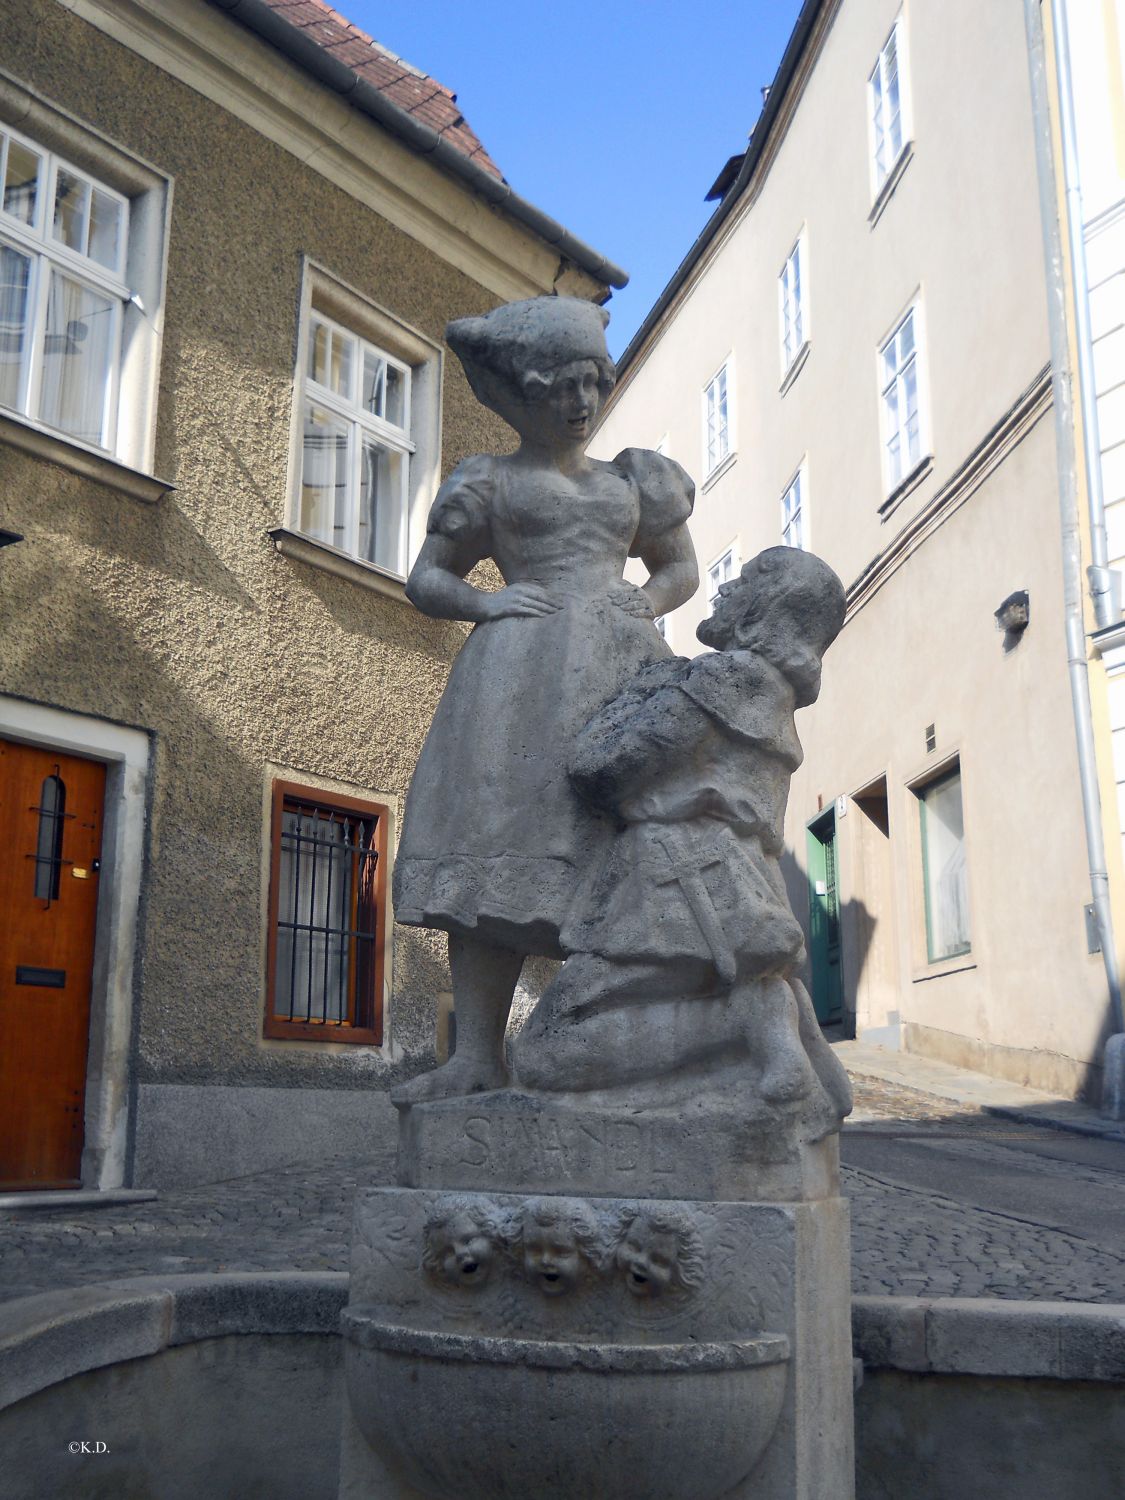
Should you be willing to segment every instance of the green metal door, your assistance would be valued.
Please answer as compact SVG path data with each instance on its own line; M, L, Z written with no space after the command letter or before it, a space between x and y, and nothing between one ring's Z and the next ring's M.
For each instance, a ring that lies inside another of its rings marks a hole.
M807 829L807 861L809 885L810 936L810 958L812 970L812 997L817 1018L824 1024L841 1018L843 991L840 955L840 926L834 812L828 812Z

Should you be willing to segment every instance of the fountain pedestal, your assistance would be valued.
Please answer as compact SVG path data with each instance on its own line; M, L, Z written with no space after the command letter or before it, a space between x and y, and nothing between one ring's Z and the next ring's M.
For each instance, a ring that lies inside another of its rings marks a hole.
M344 1321L347 1391L340 1495L356 1500L725 1500L845 1500L853 1494L848 1207L838 1196L837 1137L808 1142L797 1127L773 1135L768 1152L752 1129L738 1135L731 1112L698 1110L679 1134L662 1111L572 1108L552 1099L505 1091L407 1108L402 1115L399 1176L421 1185L369 1190L357 1196L349 1305ZM702 1197L718 1181L726 1196Z

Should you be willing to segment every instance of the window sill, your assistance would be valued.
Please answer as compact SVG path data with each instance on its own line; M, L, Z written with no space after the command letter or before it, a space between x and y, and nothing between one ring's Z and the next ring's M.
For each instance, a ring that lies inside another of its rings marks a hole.
M783 377L779 389L779 394L784 396L796 379L807 360L811 345L807 338L794 357Z
M971 952L954 956L945 960L935 962L915 971L912 977L912 983L920 983L954 974L977 969L977 963Z
M725 458L704 478L701 488L704 493L713 486L734 464L737 460L737 450L728 453Z
M889 494L879 507L879 514L882 520L886 521L902 502L911 493L926 479L933 469L933 454L928 454L920 460Z
M328 1025L313 1023L291 1022L278 1018L266 1017L263 1033L266 1040L314 1042L320 1046L341 1044L380 1047L382 1040L381 1029L341 1024Z
M869 226L873 229L878 222L913 156L913 141L908 141L904 146L897 160L876 195L868 217Z
M276 548L282 555L334 574L393 599L406 602L405 581L373 564L357 559L330 545L282 527L268 529L268 533Z
M0 443L55 464L146 503L154 503L176 487L173 483L136 470L107 455L85 447L62 436L35 426L9 412L0 412Z

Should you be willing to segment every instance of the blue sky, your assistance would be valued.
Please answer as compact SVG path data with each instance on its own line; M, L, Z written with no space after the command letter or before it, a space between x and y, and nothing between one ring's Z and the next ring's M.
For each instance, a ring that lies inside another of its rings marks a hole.
M463 112L514 188L631 273L630 287L613 294L610 351L619 355L714 207L703 197L728 156L741 150L761 107L761 88L772 80L799 9L799 0L715 0L693 13L682 0L619 0L616 5L559 7L536 0L397 0L333 0L335 7L389 48L456 91Z

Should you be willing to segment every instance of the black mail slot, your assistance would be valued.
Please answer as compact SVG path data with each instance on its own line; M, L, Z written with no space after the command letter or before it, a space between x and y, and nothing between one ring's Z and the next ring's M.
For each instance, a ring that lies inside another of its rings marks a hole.
M16 984L21 985L56 988L64 988L66 983L66 970L61 970L19 965L16 969Z

